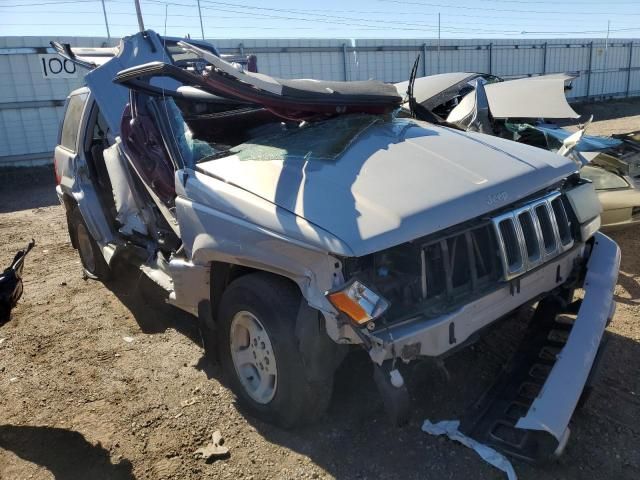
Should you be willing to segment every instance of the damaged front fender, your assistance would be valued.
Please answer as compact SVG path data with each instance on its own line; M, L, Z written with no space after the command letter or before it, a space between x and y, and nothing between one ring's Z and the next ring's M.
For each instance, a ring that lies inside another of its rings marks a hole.
M309 305L324 314L327 333L334 341L343 343L354 335L350 327L339 325L334 309L323 294L343 282L342 264L337 255L328 254L331 251L349 255L349 249L344 243L327 232L292 214L266 201L256 201L255 195L203 174L191 171L183 176L184 184L177 183L176 214L180 227L184 248L193 265L208 265L214 262L222 262L269 272L288 278L295 282Z

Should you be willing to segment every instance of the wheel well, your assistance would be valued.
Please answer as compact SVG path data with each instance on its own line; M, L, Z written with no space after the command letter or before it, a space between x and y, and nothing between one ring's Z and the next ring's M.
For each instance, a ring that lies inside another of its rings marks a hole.
M76 201L71 195L67 193L63 193L62 197L65 208L67 212L71 212L77 205Z
M71 221L71 217L72 213L77 206L77 202L72 196L65 192L62 197L63 202L65 209L67 223L69 235L72 246L76 249L78 248L76 240L75 230L73 225Z
M297 316L295 320L295 335L309 375L314 381L321 381L328 375L332 375L349 350L347 346L334 343L326 333L323 314L308 305L304 298L300 303ZM217 345L218 337L217 317L222 297L227 287L235 280L246 275L254 273L261 273L271 275L289 282L300 293L299 286L289 278L284 276L258 269L221 262L212 262L210 276L210 301L206 307L199 311L199 316L208 330L205 334L205 348L208 354L216 361L220 361ZM317 321L299 321L302 319L307 320L314 319Z
M218 310L222 296L228 285L237 279L248 274L265 271L259 269L222 262L212 262L211 267L210 292L211 314L213 322L215 323ZM279 276L294 284L298 289L298 286L292 280L286 277ZM278 276L276 273L271 275Z

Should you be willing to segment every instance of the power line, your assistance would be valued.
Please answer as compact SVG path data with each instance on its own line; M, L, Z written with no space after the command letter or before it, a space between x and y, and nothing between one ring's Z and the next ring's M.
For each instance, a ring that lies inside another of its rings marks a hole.
M328 19L301 17L302 16L293 17L263 13L260 16L282 20L292 20L308 22L316 22L334 24L339 24L351 27L355 26L382 29L388 29L389 20L375 20L367 19L368 24L358 23L353 23L332 19L334 18L347 20L358 21L358 19L347 17L341 17L315 14ZM497 29L465 28L449 27L442 27L443 30L449 33L458 34L468 32L488 34L506 34L515 35L522 34L523 30L515 30L505 31ZM410 31L437 30L437 25L420 23L398 22L393 22L404 25L401 30ZM212 7L202 7L203 9L233 13L241 15L247 15L246 11L231 10L226 8ZM239 6L242 8L256 10L278 11L288 13L290 10L251 6L251 7ZM582 32L549 32L549 34L575 34L602 33L598 30L591 30ZM169 3L170 5L187 6L189 5L172 2L166 2L162 0L143 0L149 3L156 3L160 4ZM208 0L202 0L202 3L206 4L239 5L226 2L219 2ZM384 28L377 25L371 25L371 22L384 23Z
M576 31L541 31L531 32L519 30L514 30L506 31L495 29L467 28L446 27L441 28L449 33L460 33L469 32L493 34L508 34L512 35L525 34L544 34L555 35L594 34L603 33L607 30L596 30L596 29ZM210 0L200 0L205 4L228 5L242 7L240 8L283 12L287 13L296 11L292 10L252 6L243 6L227 2L222 2ZM436 25L428 24L401 22L393 22L404 24L402 25L417 26L432 30L438 29ZM264 16L293 20L310 21L324 21L320 19L298 18L285 17L262 14ZM209 7L202 7L212 10L229 12L241 14L247 14L245 12ZM351 18L329 15L313 14L328 18L342 18L346 20L359 20ZM367 19L366 22L371 22L384 23L388 26L389 20L375 20ZM613 31L629 31L640 30L640 28L629 28L625 29L618 29ZM151 2L161 2L161 0L144 0ZM407 28L403 27L403 30L417 30L417 29ZM324 23L336 23L333 19ZM350 25L343 22L338 22L346 25ZM369 28L373 25L367 25ZM355 26L359 24L351 24Z
M502 34L511 35L517 34L530 35L567 35L590 34L602 33L607 30L594 30L592 31L560 31L556 32L548 31L533 31L511 32L501 32ZM282 27L235 25L208 25L209 28L220 29L248 29L271 30L282 30ZM49 26L51 23L35 23L31 22L19 23L13 22L11 23L0 23L0 26L14 27L34 25L35 26ZM355 26L354 30L363 31L374 31L387 30L383 27L359 27ZM611 29L611 32L634 31L640 31L640 27L630 27L632 28ZM295 27L287 26L287 30L314 30L314 27ZM189 25L168 25L172 28L197 28L194 23ZM134 23L128 24L114 24L110 23L110 26L121 27L136 27ZM104 23L83 23L82 26L104 26ZM337 30L342 31L342 29L332 28L325 29L333 31Z
M277 15L262 13L261 16L280 20L295 20L305 22L333 24L332 25L338 24L353 27L353 26L364 27L378 27L380 26L363 23L353 23L337 20L333 20L317 18L291 17L282 15ZM246 15L247 12L235 10L212 7L202 7L203 10L209 10ZM145 0L146 2L151 3L175 5L184 7L188 5L172 2L167 2L160 0ZM403 27L403 30L410 30L419 31L430 28L426 26L422 26L419 28ZM384 28L388 29L388 25Z
M263 10L279 12L290 13L297 15L309 15L342 20L360 21L388 24L390 19L388 17L383 20L371 19L354 18L316 13L309 13L309 11L290 9L281 9L253 6L247 6L233 3L202 0L202 3L233 6L240 8L254 10ZM502 33L500 29L462 28L448 26L447 29L452 32L459 31L471 31L488 33ZM154 0L142 0L146 2L164 5L172 5L184 7L197 7L192 3L190 4L178 3L172 1ZM425 27L436 29L436 25L423 22L407 22L393 21L396 23L410 26ZM54 2L46 2L38 5L50 3L56 4L96 2L100 0L58 0ZM294 18L274 17L279 19L301 21L312 21L308 17L303 18L297 17ZM513 20L523 20L521 19L513 19L509 24L492 24L495 25L509 25L515 27L522 28L533 25L514 25ZM110 4L117 3L130 5L130 1L126 0L107 0ZM367 13L391 14L406 13L408 12L399 12L379 11ZM461 22L457 20L456 23L472 25L476 25L478 22ZM228 11L231 13L237 13L248 16L247 12ZM222 10L211 7L204 7L207 9L212 10L229 11L227 10ZM263 14L256 14L256 18L264 18ZM316 12L327 12L327 10L315 9ZM353 10L346 12L361 13L365 13ZM19 6L34 5L36 4L23 4ZM458 14L451 14L457 17L462 15ZM555 19L559 21L567 21L564 19ZM467 15L473 17L477 17L477 15ZM2 8L6 6L0 6Z
M21 15L31 15L35 13L50 15L68 15L69 12L34 10L21 12L14 12L14 14ZM237 15L203 15L202 17L208 19L238 19ZM640 28L627 25L622 25L619 27L627 27L611 30L614 31L625 31L640 30ZM170 15L170 17L191 18L198 18L198 15L193 15L176 13ZM132 16L131 12L116 12L110 11L109 16ZM164 18L165 14L155 13L145 13L144 17L160 17ZM607 31L603 26L603 30L582 30L578 33L590 33L594 32L598 33ZM97 11L82 11L74 10L73 13L80 14L95 14ZM263 18L258 13L250 17L256 20L269 20ZM459 30L462 32L471 30L466 28L450 27L452 29ZM506 32L503 30L494 29L485 31L492 32ZM386 29L388 27L372 27L371 30L378 30L382 28ZM521 33L521 30L506 31L508 33ZM557 31L546 31L541 33L557 34ZM427 26L437 28L437 25L424 24ZM558 33L575 33L577 32L571 32L562 31ZM255 26L258 30L262 26ZM242 15L251 16L248 13ZM441 27L445 29L448 27Z
M498 12L527 13L548 15L551 14L566 15L567 11L539 11L514 9L494 8L478 7L462 6L422 2L403 0L378 0L376 1L387 3L393 3L407 5L423 6L444 8L459 9L477 11L494 11ZM599 16L608 15L622 15L627 16L629 15L640 16L640 13L620 12L590 12L572 11L570 15L595 15Z
M35 10L18 11L14 11L12 15L25 15L38 14L55 15L84 14L94 14L98 11L80 10L75 10L71 11ZM538 28L539 24L528 24L514 25L512 21L511 23L492 23L492 25L499 26L508 26L521 28L532 27ZM218 15L203 15L203 18L236 19L237 15L224 16ZM129 16L134 14L131 12L122 12L109 10L108 14L111 16ZM252 14L243 12L243 15L258 20L268 20L258 13ZM192 15L176 13L172 13L170 17L198 18L198 15ZM380 23L384 22L387 26L389 21L393 21L392 17L384 20L364 19L367 21ZM164 17L164 13L145 13L145 17ZM435 28L437 24L431 24L420 22L413 25L425 26ZM477 25L478 22L464 22L456 21L456 24L469 25ZM462 31L471 31L468 28L448 27L449 28ZM632 27L632 25L620 24L619 27ZM490 31L502 32L502 30L497 29L487 30ZM0 4L0 9L5 7ZM482 29L476 29L479 31L485 31ZM126 2L117 2L121 4ZM588 22L593 25L594 22ZM566 23L566 20L561 20ZM602 31L605 31L604 26ZM158 3L165 3L160 1Z
M537 0L539 1L533 0L480 0L484 2L497 3L507 3L511 4L515 3L528 4L556 5L558 1L554 0L545 1ZM614 4L629 5L638 5L637 1L627 1L607 0L606 3L608 5ZM601 0L596 0L592 2L588 2L585 0L580 0L580 4L592 5L596 5L600 6L604 2Z
M264 7L253 5L243 5L227 2L222 2L210 0L202 0L203 3L210 4L232 6L239 8L255 10L263 10L287 13L298 15L302 14L326 17L327 18L336 18L342 20L362 21L362 18L348 18L341 16L329 15L317 13L310 13L309 11L286 9L279 9ZM459 8L454 6L435 4L430 4L414 2L403 2L399 1L395 2L392 3L401 3L414 4L422 6L426 5L441 6L447 8ZM476 18L479 16L487 16L495 19L495 14L485 15L480 15L476 14L472 15L458 14L450 14L452 15ZM497 32L497 30L488 30L475 28L479 32ZM446 27L451 30L462 30L454 27ZM159 2L162 0L142 0L152 2ZM365 21L370 22L372 21L381 22L377 20L367 19ZM471 7L459 7L465 8L478 10L477 8ZM316 12L325 12L328 10L322 10L316 9ZM503 9L492 9L498 11L507 11ZM382 20L382 22L388 23L388 19ZM413 23L413 26L422 25ZM396 12L383 12L388 14ZM487 10L481 7L479 10ZM355 11L353 13L365 13ZM431 24L428 26L437 27ZM463 29L469 32L470 29ZM507 18L512 19L512 15ZM523 12L518 10L519 14ZM228 10L219 10L222 11L230 11ZM211 6L207 8L213 9ZM240 12L232 12L235 13L242 13Z
M203 15L203 18L226 19L234 19L239 15L257 20L266 20L275 19L288 21L322 23L340 25L354 29L375 31L388 30L389 18L383 19L357 18L307 12L299 10L240 5L236 3L207 0L200 0L205 6L201 9L219 12L229 12L236 16ZM473 33L507 35L573 35L596 34L604 33L604 29L586 29L578 31L526 30L524 25L510 25L518 30L503 30L494 28L490 29L449 26L442 27L443 31L453 34ZM403 26L398 31L435 31L438 26L424 22L405 22L392 20L394 24ZM147 3L178 6L184 8L195 8L193 1L187 4L174 1L154 0L142 0ZM58 0L56 1L43 2L37 5L60 4L96 3L100 0ZM210 28L244 28L261 30L276 29L280 27L252 26L236 26L224 25ZM400 3L424 6L429 5L440 5L423 2L416 2L393 0L388 0L394 3ZM632 31L640 30L636 27L614 29L613 32ZM118 0L108 0L109 5L116 3L125 3L130 5L130 1ZM176 17L196 18L198 15L175 14ZM172 25L171 28L192 28L194 25ZM9 6L17 8L35 4L23 4ZM113 15L128 15L123 12L109 12ZM473 10L475 7L449 7L453 8L464 8ZM147 16L162 16L150 12ZM315 12L328 12L316 8ZM277 14L263 13L265 11L278 13ZM290 30L295 27L285 27ZM296 28L308 30L311 28ZM68 13L82 13L74 11ZM88 14L97 12L83 12ZM3 4L0 8L8 6ZM126 26L121 24L113 26ZM215 7L205 5L216 5Z
M431 11L427 12L405 11L377 10L333 10L332 8L331 13L348 13L382 15L390 16L397 15L420 16L434 17L434 13ZM526 21L533 20L530 18L522 18L511 15L507 17L497 17L492 14L491 18L509 18L511 22L503 25L511 25L517 21ZM457 17L470 17L475 18L479 15L465 15L457 13L447 13L445 14L452 17L456 17L456 23L462 23L457 20ZM322 9L307 9L303 10L296 10L296 11L313 15L311 12L327 12L330 10ZM547 22L553 21L567 23L567 19L560 17L554 17L550 18L545 18L544 21ZM588 23L593 23L593 20L585 20L575 19L571 18L571 23L579 22ZM503 0L510 3L512 3L511 0ZM456 8L454 7L448 6L448 8ZM525 0L521 3L527 3ZM493 0L485 0L488 1L495 1ZM445 13L442 13L443 17ZM474 22L476 25L478 22Z
M52 11L32 10L34 11L20 12L14 12L14 14L28 14L30 15L36 13L51 15L68 15L69 12ZM203 16L203 18L233 19L237 19L237 16L223 16L215 15ZM133 16L133 14L129 12L109 12L109 16ZM169 17L194 18L198 18L198 15L176 14L178 13L169 15ZM155 13L145 13L144 17L160 17L164 18L165 14ZM82 14L95 14L97 11L78 11L74 10L73 13ZM261 18L256 15L256 19Z
M97 3L101 0L59 0L54 1L49 1L34 3L18 4L4 5L0 5L0 7L5 8L17 7L32 6L52 5L67 4L77 4L81 3L85 4L90 3Z
M30 23L18 24L12 23L10 24L0 23L0 26L23 26L27 25L44 26L51 25L48 23ZM234 26L220 25L216 25L212 27L217 29L230 28L255 28L250 26ZM111 26L120 27L137 27L137 24L132 23L130 24L110 24ZM194 27L194 25L168 25L172 28L190 28ZM104 23L83 23L82 27L83 26L104 26ZM311 27L291 27L294 29L301 29L308 30L313 28ZM263 27L261 28L270 29L281 30L281 27Z

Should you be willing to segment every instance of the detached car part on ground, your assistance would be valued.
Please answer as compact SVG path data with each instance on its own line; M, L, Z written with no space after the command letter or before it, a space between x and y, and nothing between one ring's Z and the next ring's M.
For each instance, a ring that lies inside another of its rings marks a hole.
M398 422L406 419L410 407L401 365L419 359L440 357L468 344L486 327L521 307L538 302L536 329L553 327L558 312L574 312L576 318L552 347L563 352L534 359L538 374L525 381L533 387L509 400L520 412L505 419L483 417L496 447L525 458L541 458L562 450L569 436L568 424L594 363L605 327L614 312L613 289L616 283L620 254L616 243L598 232L600 207L592 185L581 181L574 163L556 154L494 137L460 131L393 115L401 100L393 86L371 81L350 83L278 79L242 70L221 60L214 50L183 43L182 48L207 64L175 65L161 37L150 31L123 39L115 57L85 75L87 86L70 94L55 156L57 192L66 209L71 239L88 274L104 278L116 256L134 262L167 292L170 303L200 318L207 346L220 360L228 383L251 414L286 427L314 420L328 407L335 371L351 344L367 350L386 406ZM572 301L575 288L585 288L582 303ZM518 442L496 431L498 427L517 434ZM468 426L481 437L477 422Z
M11 316L11 311L16 305L23 293L22 273L23 273L25 257L35 245L35 241L33 239L25 248L16 253L11 264L0 273L0 326L9 321Z
M505 81L495 76L478 73L454 72L415 79L414 94L416 101L422 108L415 116L428 120L432 120L467 131L476 131L509 139L555 152L562 152L563 143L573 134L551 122L555 120L575 120L580 116L568 105L564 92L566 83L576 77L569 75L555 74ZM573 149L565 153L579 165L590 164L590 168L580 170L582 177L593 181L603 208L602 225L604 229L612 230L640 222L640 192L636 186L636 177L640 178L640 146L637 131L622 135L617 135L612 138L584 135ZM406 93L408 86L408 81L396 84L399 93ZM408 114L408 104L404 111Z

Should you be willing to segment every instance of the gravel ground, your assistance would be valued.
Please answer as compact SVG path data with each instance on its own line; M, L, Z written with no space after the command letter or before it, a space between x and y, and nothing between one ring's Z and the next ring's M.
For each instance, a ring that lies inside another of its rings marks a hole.
M573 105L574 109L586 120L592 114L594 118L586 133L596 135L609 135L627 132L635 130L640 130L640 98L633 98L631 99L622 99L605 102L593 103L584 103Z
M194 319L164 304L158 292L128 266L117 266L116 280L106 285L82 279L78 257L68 240L64 215L47 177L45 183L31 182L27 185L0 186L0 266L8 262L13 253L34 236L38 243L26 262L25 294L9 323L0 328L0 479L70 479L331 478L385 479L502 478L501 474L480 460L473 451L445 439L428 436L420 431L421 421L459 418L466 407L491 383L509 352L505 347L521 329L523 316L501 323L476 345L446 360L449 378L431 362L414 365L410 382L415 409L411 424L399 430L388 425L371 376L370 364L362 354L353 353L338 371L334 397L328 414L320 424L296 431L283 431L247 417L238 410L231 393L219 381L219 371L205 359ZM637 322L640 305L640 239L637 228L614 235L624 252L617 294L618 310L608 330L609 341L593 396L573 418L571 440L563 457L541 467L515 462L520 479L606 478L640 479L640 327ZM640 129L640 102L614 102L608 105L581 105L580 112L593 111L606 120L594 123L594 134ZM231 456L208 464L194 455L195 450L206 444L215 430L221 431Z

